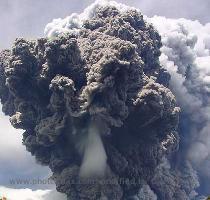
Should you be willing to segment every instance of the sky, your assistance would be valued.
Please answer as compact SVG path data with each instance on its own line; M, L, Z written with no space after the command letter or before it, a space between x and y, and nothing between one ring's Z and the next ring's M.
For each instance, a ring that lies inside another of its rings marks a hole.
M35 0L0 0L0 25L1 29L0 34L0 49L10 47L15 38L18 37L34 38L43 36L43 30L46 24L52 20L52 19L61 17L62 18L68 15L73 12L80 12L94 0ZM142 12L144 14L148 16L158 15L173 18L181 18L181 17L189 19L198 20L204 24L205 23L210 22L210 17L209 13L210 7L210 1L208 0L164 0L116 0L119 2L123 3L139 8Z
M92 0L32 0L0 0L0 50L11 47L13 41L18 37L24 37L29 39L33 39L44 36L43 34L45 25L53 19L61 17L62 18L74 12L80 12L92 2ZM48 177L50 173L47 167L41 166L35 162L35 159L26 151L24 146L22 146L22 141L21 130L16 130L12 128L9 122L9 118L4 116L2 112L0 112L0 186L4 186L14 188L23 188L28 187L32 189L39 189L54 188L54 185L10 185L10 179L22 178L20 179L29 178L40 178L44 179ZM142 13L150 17L157 15L172 18L185 18L193 20L198 20L203 24L210 22L210 17L209 13L210 7L210 0L204 0L201 1L197 0L138 0L120 0L119 2L138 8L142 11Z

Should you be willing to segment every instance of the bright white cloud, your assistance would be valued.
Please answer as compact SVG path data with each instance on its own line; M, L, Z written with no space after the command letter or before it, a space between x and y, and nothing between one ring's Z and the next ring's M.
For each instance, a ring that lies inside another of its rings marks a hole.
M116 1L101 0L97 0L89 6L80 14L74 13L67 17L63 19L59 18L54 20L46 25L44 33L49 37L50 37L56 36L62 33L74 31L74 32L79 30L82 26L83 22L88 19L91 19L96 11L98 7L103 6L114 6L118 8L121 12L123 12L132 8L123 4L115 2Z
M66 199L65 195L59 193L55 191L47 190L38 190L34 191L30 189L16 189L8 188L0 186L0 198L5 197L9 200L66 200Z
M210 123L210 101L209 97L210 87L210 23L203 25L197 21L193 21L184 19L169 19L162 17L155 16L155 17L149 19L154 25L162 36L163 47L161 48L162 54L160 58L161 64L168 70L171 75L171 81L170 86L176 97L182 109L191 121L190 123L186 121L187 133L184 133L188 144L187 151L188 158L193 163L194 167L200 169L201 173L205 174L209 176L210 161L210 135L209 131ZM208 170L201 167L208 165ZM187 120L183 118L180 120Z

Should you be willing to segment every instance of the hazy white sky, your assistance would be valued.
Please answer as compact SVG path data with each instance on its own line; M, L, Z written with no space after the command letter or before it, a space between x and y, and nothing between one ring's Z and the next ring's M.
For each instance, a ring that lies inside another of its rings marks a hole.
M45 25L53 19L53 18L64 17L68 15L73 12L79 12L92 2L95 0L35 0L0 0L0 25L1 29L0 34L0 49L4 48L8 48L16 37L21 37L34 38L38 36L42 36ZM209 13L210 7L210 0L117 0L117 1L139 8L142 12L144 14L149 16L158 15L175 18L179 18L182 17L195 20L197 19L203 23L210 22L210 17Z
M80 12L94 0L0 0L0 25L1 29L0 34L0 49L9 48L16 37L25 37L30 39L43 36L43 31L46 24L54 18L64 17L71 14L73 12ZM0 111L0 185L8 186L8 179L12 177L46 177L49 173L48 169L35 164L34 158L25 150L21 143L21 136L20 132L12 128L7 117L4 117ZM174 18L179 18L183 17L189 19L198 20L204 24L205 23L210 22L210 16L209 12L210 8L210 0L134 0L117 0L117 1L139 8L142 12L144 14L149 16L158 15Z
M17 130L12 127L9 122L9 117L5 117L1 111L0 116L0 185L16 187L16 188L27 187L26 185L10 185L10 180L17 179L40 178L45 178L49 177L49 171L47 167L39 166L41 165L36 164L34 157L32 157L30 153L26 151L25 147L22 144L22 130ZM39 185L30 185L30 187L35 188L39 188ZM42 185L42 188L49 188L51 185Z

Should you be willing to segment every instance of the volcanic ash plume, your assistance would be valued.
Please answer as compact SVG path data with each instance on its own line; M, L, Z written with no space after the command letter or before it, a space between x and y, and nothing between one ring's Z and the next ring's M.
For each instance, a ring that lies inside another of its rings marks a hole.
M209 132L210 122L210 117L209 113L210 109L210 100L209 96L210 88L210 72L209 68L210 58L210 24L203 25L196 21L192 21L184 19L174 20L161 17L155 17L150 19L162 36L162 42L163 46L161 49L162 53L160 59L161 64L168 70L171 75L170 87L176 97L177 101L181 108L182 112L180 118L179 132L181 140L179 156L178 154L179 160L188 160L199 176L200 185L198 192L202 194L209 195L210 191L209 182L210 184L210 147L209 142L210 136Z
M161 37L151 24L146 22L138 10L113 2L106 2L100 1L91 5L80 15L74 14L64 19L57 19L47 25L45 31L47 37L32 41L21 39L16 40L11 50L6 50L1 53L0 60L0 95L4 113L11 116L11 124L16 128L24 129L23 143L40 164L48 165L52 171L57 190L66 194L69 200L128 199L154 200L158 199L167 200L193 199L196 195L195 189L199 186L198 177L189 160L181 157L182 150L178 150L179 142L178 125L180 109L169 87L171 88L170 74L160 65L159 58L161 54ZM179 164L175 164L177 159Z

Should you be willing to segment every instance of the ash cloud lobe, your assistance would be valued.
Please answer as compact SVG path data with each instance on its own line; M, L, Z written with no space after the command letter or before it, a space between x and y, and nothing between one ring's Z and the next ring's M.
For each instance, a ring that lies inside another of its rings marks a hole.
M180 109L169 87L170 83L170 74L160 65L159 58L161 54L160 49L162 45L160 36L153 26L145 21L139 11L118 5L111 3L96 3L85 11L90 13L86 19L84 12L80 17L73 15L64 21L55 21L47 26L46 33L51 37L38 39L37 41L16 40L11 50L2 51L0 58L0 96L4 112L11 117L11 124L16 128L24 129L23 142L27 150L31 152L41 164L50 166L58 191L65 193L69 199L127 199L131 198L144 199L192 199L196 195L194 189L199 186L196 173L185 159L178 167L173 164L179 144L178 121ZM100 180L116 180L120 178L129 181L112 184L103 184ZM94 183L87 183L88 178L95 178Z
M210 53L209 48L209 23L204 25L201 24L197 21L192 21L184 19L174 20L156 16L150 20L158 30L162 37L163 46L161 50L162 53L160 59L161 64L168 70L171 75L170 87L176 97L178 103L182 110L180 118L179 132L181 139L180 150L178 156L180 160L187 160L191 166L195 170L199 177L199 181L200 187L196 190L201 194L208 195L210 191L209 184L210 179L209 172L209 133L208 129L210 121L209 118L209 72L209 58Z

